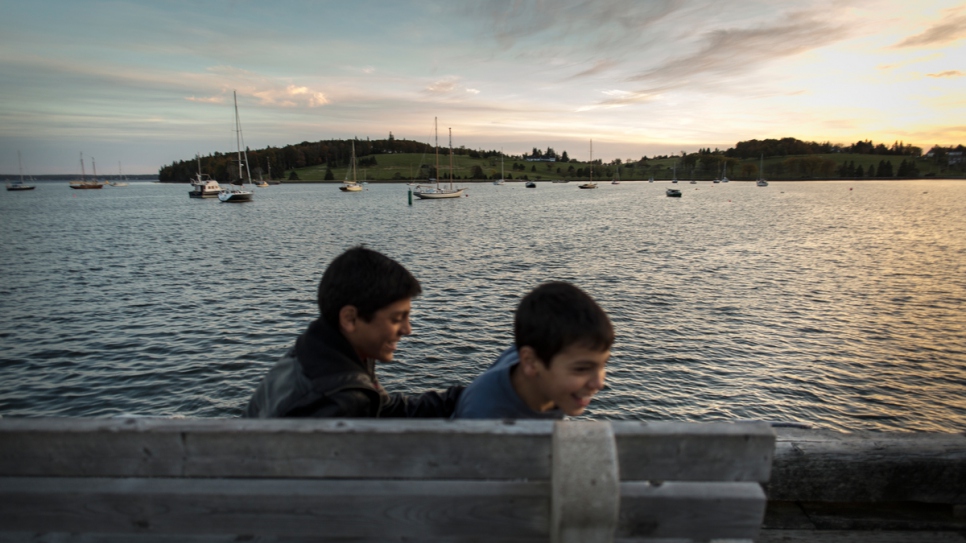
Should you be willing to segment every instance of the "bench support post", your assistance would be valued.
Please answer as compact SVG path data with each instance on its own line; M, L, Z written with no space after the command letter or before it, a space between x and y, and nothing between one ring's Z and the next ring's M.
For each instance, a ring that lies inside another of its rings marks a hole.
M577 421L559 421L555 423L552 441L551 543L608 543L612 541L618 520L620 505L620 484L617 453L613 430L609 422Z

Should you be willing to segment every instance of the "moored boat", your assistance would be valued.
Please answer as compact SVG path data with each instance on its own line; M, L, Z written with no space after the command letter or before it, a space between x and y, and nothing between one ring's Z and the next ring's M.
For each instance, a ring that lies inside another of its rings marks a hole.
M342 192L358 192L362 191L362 186L357 182L356 175L356 158L355 153L354 142L353 140L352 145L351 163L350 167L351 171L352 181L348 181L350 171L347 171L346 178L343 183L339 188Z
M6 183L6 191L23 191L34 190L35 186L24 183L23 176L23 171L21 155L20 151L18 151L19 180Z
M101 189L104 185L95 180L89 182L86 178L86 172L84 167L83 154L81 151L80 156L80 162L82 170L82 176L81 180L70 181L69 184L70 188L75 189Z
M435 186L418 185L412 193L421 199L440 199L457 198L462 197L465 189L461 189L454 188L453 181L453 171L452 164L453 156L452 149L451 130L450 133L450 158L451 162L450 173L450 186L448 189L440 187L439 178L439 153L437 120L434 117L434 130L436 141L436 178L429 181L435 181Z
M198 164L198 170L195 178L191 182L192 188L189 192L189 197L194 198L217 198L222 189L218 182L214 180L207 174L203 174L201 171L200 155L195 154Z
M230 203L239 203L252 201L254 194L254 186L251 179L251 175L248 164L247 153L247 148L243 152L242 135L237 105L237 94L233 91L235 115L236 136L236 140L239 168L239 185L237 186L232 183L225 187L219 192L218 197L221 202ZM247 191L245 188L246 174L252 189Z

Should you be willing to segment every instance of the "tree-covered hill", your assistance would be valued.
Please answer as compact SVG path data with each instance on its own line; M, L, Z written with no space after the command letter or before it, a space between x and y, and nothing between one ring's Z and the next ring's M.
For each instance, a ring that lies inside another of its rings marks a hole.
M253 179L283 180L287 182L338 182L349 178L353 145L357 159L356 179L372 182L422 180L437 177L436 164L439 160L439 179L486 180L504 177L509 180L610 180L617 177L623 180L668 179L676 174L679 179L711 179L725 175L734 180L758 178L762 155L764 159L764 176L773 180L947 177L966 177L966 165L963 161L964 146L948 147L935 146L923 156L921 148L896 142L889 146L862 140L850 145L810 142L789 138L741 141L728 150L700 149L696 152L632 159L617 159L607 163L597 160L593 164L571 160L566 151L558 154L551 148L518 155L503 155L498 151L473 150L462 147L452 150L452 160L448 147L437 150L428 143L395 139L390 132L389 138L378 140L327 140L247 151ZM216 153L208 156L176 162L159 170L159 180L169 182L186 182L195 177L200 165L201 172L221 182L238 180L237 153Z

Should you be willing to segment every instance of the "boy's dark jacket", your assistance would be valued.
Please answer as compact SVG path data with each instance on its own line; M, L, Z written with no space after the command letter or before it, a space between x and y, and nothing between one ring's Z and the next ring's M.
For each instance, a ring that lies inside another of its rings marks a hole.
M374 372L375 360L360 360L352 347L342 334L319 319L312 322L304 333L298 337L294 346L271 370L259 385L244 412L245 418L303 417L449 417L454 411L458 398L464 387L451 387L445 393L427 392L419 395L407 396L400 393L388 394L379 384Z

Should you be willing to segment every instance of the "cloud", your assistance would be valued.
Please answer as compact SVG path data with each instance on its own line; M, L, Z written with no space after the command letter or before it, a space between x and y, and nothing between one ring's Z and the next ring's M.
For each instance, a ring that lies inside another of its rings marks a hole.
M937 78L954 77L959 77L966 76L966 73L959 70L948 70L942 72L927 74L925 74L929 77Z
M595 62L595 64L591 67L575 74L567 78L567 80L571 80L590 76L599 74L615 67L618 63L612 60L603 59Z
M628 81L656 81L674 85L691 85L698 75L705 77L751 71L766 63L813 49L827 46L848 36L847 25L824 20L806 13L793 13L780 23L753 28L711 31L705 34L704 42L698 50L688 55L670 59L657 67L630 77Z
M757 24L753 27L709 31L704 33L698 43L689 53L665 59L655 66L627 77L625 81L645 83L645 87L621 96L612 96L600 102L601 107L653 100L657 94L685 88L692 89L722 88L725 82L744 74L753 72L776 60L830 45L849 36L849 25L829 15L823 15L817 11L774 15L777 20L769 24Z
M225 102L225 96L219 96L199 97L191 96L189 97L185 97L185 100L193 102L213 104L221 104Z
M424 92L439 97L446 97L457 98L466 94L475 95L479 94L480 90L473 88L469 88L464 85L459 77L453 76L448 76L433 82L424 88Z
M962 8L950 10L946 12L952 16L943 16L943 21L934 25L921 33L908 37L895 45L896 48L931 46L943 45L966 37L966 11Z

